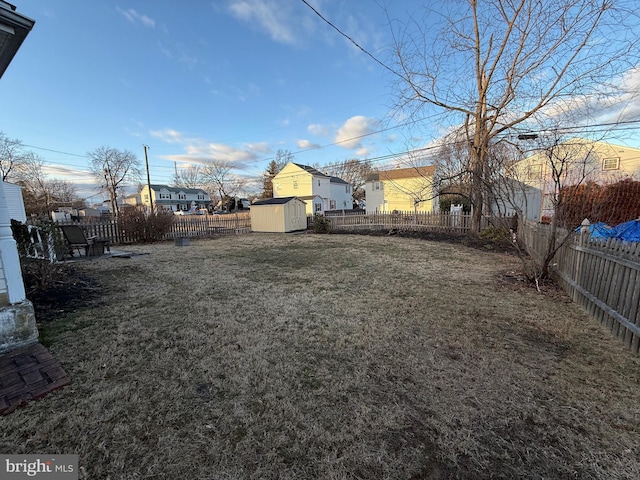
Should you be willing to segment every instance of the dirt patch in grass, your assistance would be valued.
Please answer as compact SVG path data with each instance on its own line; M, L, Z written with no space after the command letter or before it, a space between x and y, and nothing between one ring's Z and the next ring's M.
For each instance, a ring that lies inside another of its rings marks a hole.
M384 478L393 479L460 478L639 478L640 361L565 297L544 295L499 281L503 272L517 269L517 258L458 245L392 236L255 234L194 242L186 248L167 243L132 248L148 255L124 259L105 259L76 267L101 284L103 304L91 303L42 326L54 354L74 380L74 384L4 418L0 438L0 450L9 453L78 453L85 478Z
M33 303L37 321L43 323L54 321L75 310L85 308L89 305L101 301L102 291L99 283L93 278L80 269L68 264L49 264L45 261L39 260L28 260L22 262L23 279L27 298Z

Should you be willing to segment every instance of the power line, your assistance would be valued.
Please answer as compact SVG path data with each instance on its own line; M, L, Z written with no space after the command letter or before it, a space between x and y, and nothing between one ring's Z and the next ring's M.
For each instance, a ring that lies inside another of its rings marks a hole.
M308 0L300 0L326 23L330 26L364 53L385 69L404 80L407 80L404 76L392 69L359 44L351 37L345 33L339 28L326 18L317 10L306 1Z

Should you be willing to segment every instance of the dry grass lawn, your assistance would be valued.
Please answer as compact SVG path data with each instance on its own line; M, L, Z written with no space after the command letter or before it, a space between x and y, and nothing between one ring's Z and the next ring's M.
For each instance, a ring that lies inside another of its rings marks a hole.
M500 272L518 268L515 258L456 245L393 237L253 234L192 242L187 248L168 243L129 248L148 255L90 261L79 267L103 284L103 298L42 327L44 341L73 379L73 385L0 419L0 451L7 453L78 453L84 479L239 479L618 478L640 479L640 361L563 295L548 296L501 282Z

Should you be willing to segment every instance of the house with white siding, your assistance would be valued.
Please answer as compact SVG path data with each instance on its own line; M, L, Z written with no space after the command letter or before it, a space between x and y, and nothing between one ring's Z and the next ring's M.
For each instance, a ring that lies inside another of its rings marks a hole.
M272 179L274 199L293 196L300 198L319 197L323 200L320 212L313 206L313 213L322 213L328 210L351 209L353 204L352 195L352 185L340 178L323 173L312 167L295 163L289 163Z
M184 211L192 209L205 208L212 202L207 192L201 189L177 187L159 184L151 184L149 191L149 186L145 185L140 193L141 205L150 206L152 201L154 207L162 208L167 210L176 211Z

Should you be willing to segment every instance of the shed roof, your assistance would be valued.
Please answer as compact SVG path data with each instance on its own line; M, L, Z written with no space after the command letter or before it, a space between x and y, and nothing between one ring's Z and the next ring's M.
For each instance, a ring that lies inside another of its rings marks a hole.
M256 201L251 206L272 205L285 204L296 198L298 198L294 196L290 197L282 197L270 198Z

